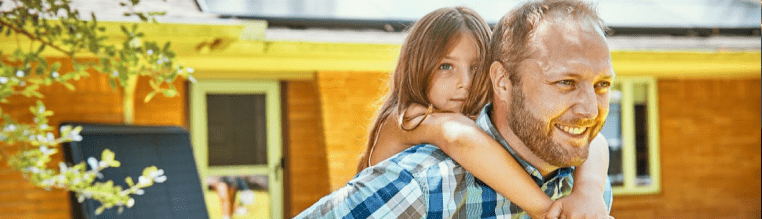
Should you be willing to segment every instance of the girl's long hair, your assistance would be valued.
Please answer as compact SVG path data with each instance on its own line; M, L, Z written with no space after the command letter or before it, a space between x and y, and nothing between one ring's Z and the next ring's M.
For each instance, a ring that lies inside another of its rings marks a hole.
M487 49L490 36L489 26L477 13L467 7L448 7L436 10L424 16L412 26L407 37L402 45L397 65L390 79L389 91L384 98L382 106L377 112L368 135L367 147L358 166L358 172L367 167L370 154L382 125L391 115L399 115L414 102L427 107L431 104L427 97L427 89L432 78L433 71L438 67L437 65L452 48L457 40L464 36L470 36L477 42L479 63L483 63ZM478 113L478 109L484 104L474 98L469 91L469 97L462 112L469 114ZM476 74L483 74L483 65L479 65Z

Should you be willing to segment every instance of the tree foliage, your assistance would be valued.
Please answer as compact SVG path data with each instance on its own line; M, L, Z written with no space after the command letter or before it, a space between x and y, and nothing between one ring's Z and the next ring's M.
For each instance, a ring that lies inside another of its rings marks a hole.
M10 97L17 95L37 99L37 104L29 108L34 117L33 123L25 124L20 123L0 108L1 121L0 144L20 149L12 154L0 148L3 159L33 184L48 190L54 188L72 191L78 196L80 202L87 198L102 202L96 213L117 206L120 212L126 207L134 206L134 199L129 196L143 194L143 188L166 181L163 171L154 166L145 168L137 183L129 177L125 179L128 188L116 187L113 182L95 182L103 169L120 165L119 161L114 160L115 154L109 150L103 151L100 160L90 157L87 162L69 166L62 162L55 168L50 168L51 157L60 143L83 140L79 134L81 127L62 126L57 138L48 123L48 117L53 116L53 112L45 109L39 87L59 83L71 90L77 89L71 82L89 76L88 70L108 75L113 88L127 87L130 79L139 76L148 76L153 90L143 100L147 102L158 92L169 97L178 95L172 82L179 77L194 79L190 75L193 70L175 62L175 54L170 48L170 43L161 44L144 40L144 33L139 31L138 23L129 26L121 25L121 31L126 37L122 43L113 45L106 43L105 28L99 24L95 15L91 13L86 19L81 18L79 12L70 6L71 0L0 0L0 6L11 9L0 11L0 32L6 36L25 37L31 41L27 46L16 41L17 47L14 51L0 51L0 102L7 103ZM144 22L156 22L155 17L164 12L140 12L133 10L140 0L119 2L126 9L125 16L136 16ZM67 57L74 69L70 72L60 72L61 62L49 63L42 53L47 50L53 50L61 56Z

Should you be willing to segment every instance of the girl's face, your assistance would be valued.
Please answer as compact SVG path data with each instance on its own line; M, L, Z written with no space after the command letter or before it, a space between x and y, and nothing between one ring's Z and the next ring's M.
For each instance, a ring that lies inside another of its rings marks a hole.
M461 113L465 101L468 95L472 73L479 63L477 63L477 45L474 39L466 34L464 34L456 41L454 46L450 52L438 63L437 67L432 74L432 78L426 95L428 99L436 109Z

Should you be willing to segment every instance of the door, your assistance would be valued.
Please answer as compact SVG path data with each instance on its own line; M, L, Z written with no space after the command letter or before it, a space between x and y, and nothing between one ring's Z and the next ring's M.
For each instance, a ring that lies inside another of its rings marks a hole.
M277 80L200 80L190 86L191 135L196 162L204 191L207 208L212 219L228 216L239 218L283 218L282 155L280 105L280 88Z

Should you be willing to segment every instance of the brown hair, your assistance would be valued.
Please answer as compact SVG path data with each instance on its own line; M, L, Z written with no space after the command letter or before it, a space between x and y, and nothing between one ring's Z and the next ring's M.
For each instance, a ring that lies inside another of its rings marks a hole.
M358 172L367 167L369 155L374 145L381 126L391 115L399 115L413 103L427 106L431 104L426 95L432 76L432 72L436 69L437 65L452 48L455 42L462 36L470 36L476 41L479 52L478 56L480 60L484 59L488 44L490 32L489 27L483 19L474 11L465 7L448 7L436 10L426 15L415 23L411 28L407 37L402 45L397 65L390 79L390 90L383 99L383 103L376 115L369 133L366 150L358 166Z
M531 57L535 51L531 43L533 40L535 31L542 21L548 19L562 19L576 21L589 20L605 33L608 29L597 15L595 7L588 3L575 0L543 0L545 1L528 2L506 14L495 26L492 37L490 41L490 50L487 51L487 56L484 66L488 69L491 64L496 61L501 63L508 72L509 78L514 87L521 83L520 77L517 73L518 64L523 61ZM492 98L492 84L488 73L475 75L473 79L472 91L476 94L481 93L487 93L480 98L473 98L482 103L489 102Z

